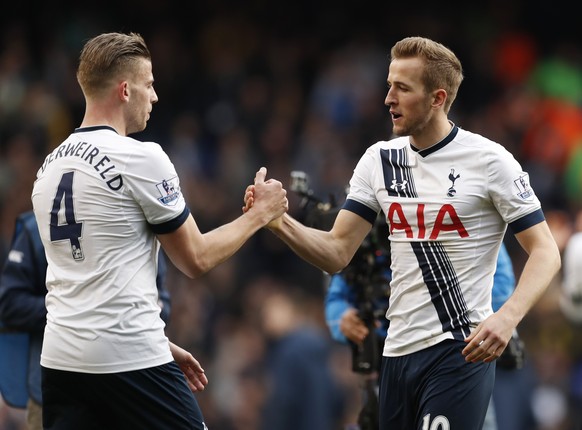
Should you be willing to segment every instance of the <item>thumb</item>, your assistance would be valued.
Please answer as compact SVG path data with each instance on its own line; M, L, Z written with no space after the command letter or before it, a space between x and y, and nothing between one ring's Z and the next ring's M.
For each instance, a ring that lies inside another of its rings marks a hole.
M254 182L255 184L262 183L264 182L266 175L267 171L265 167L261 167L257 173L256 173Z

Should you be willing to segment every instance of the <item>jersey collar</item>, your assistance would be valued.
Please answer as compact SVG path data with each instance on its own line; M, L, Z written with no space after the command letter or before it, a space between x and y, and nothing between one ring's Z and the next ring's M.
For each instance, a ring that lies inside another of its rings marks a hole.
M458 128L455 124L451 122L452 126L453 126L449 134L439 142L424 150L420 150L416 148L411 144L410 146L413 151L417 152L420 156L425 157L433 153L442 148L452 141L456 136L458 132Z
M95 126L83 127L75 128L74 133L85 132L89 132L99 130L109 130L115 132L117 135L117 131L112 127L105 125L98 125L100 126Z

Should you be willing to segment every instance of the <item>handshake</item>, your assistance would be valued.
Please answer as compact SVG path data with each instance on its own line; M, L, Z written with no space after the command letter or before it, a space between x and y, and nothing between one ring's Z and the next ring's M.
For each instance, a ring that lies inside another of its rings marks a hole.
M274 179L265 180L267 171L265 167L261 167L257 172L254 179L254 184L247 186L244 196L244 205L242 208L243 213L247 213L256 212L258 218L263 226L274 227L277 222L282 222L282 215L287 212L289 207L286 190L283 187L281 182Z

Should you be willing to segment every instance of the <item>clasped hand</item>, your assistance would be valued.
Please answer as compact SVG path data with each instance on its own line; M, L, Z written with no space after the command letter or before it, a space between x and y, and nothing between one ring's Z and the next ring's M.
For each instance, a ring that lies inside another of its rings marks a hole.
M243 199L244 205L242 208L243 213L248 212L251 208L255 208L264 212L267 218L265 224L270 224L281 217L289 208L285 190L280 181L273 179L269 179L265 181L267 171L265 167L261 167L257 172L254 179L254 184L247 186Z

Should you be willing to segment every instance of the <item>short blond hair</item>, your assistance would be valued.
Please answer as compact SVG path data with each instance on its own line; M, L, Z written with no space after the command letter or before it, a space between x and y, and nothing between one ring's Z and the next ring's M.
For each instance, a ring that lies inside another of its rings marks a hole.
M464 77L461 62L454 53L450 49L443 45L430 39L422 37L408 37L401 40L394 45L391 50L391 61L395 59L419 57L424 61L425 67L423 74L423 81L426 91L429 92L443 88L447 93L447 99L444 106L445 113L448 113Z
M77 79L83 91L86 96L95 96L115 78L132 68L139 59L144 58L151 61L151 56L148 48L143 38L140 34L132 32L128 34L118 33L104 33L88 40L81 51L77 73Z

